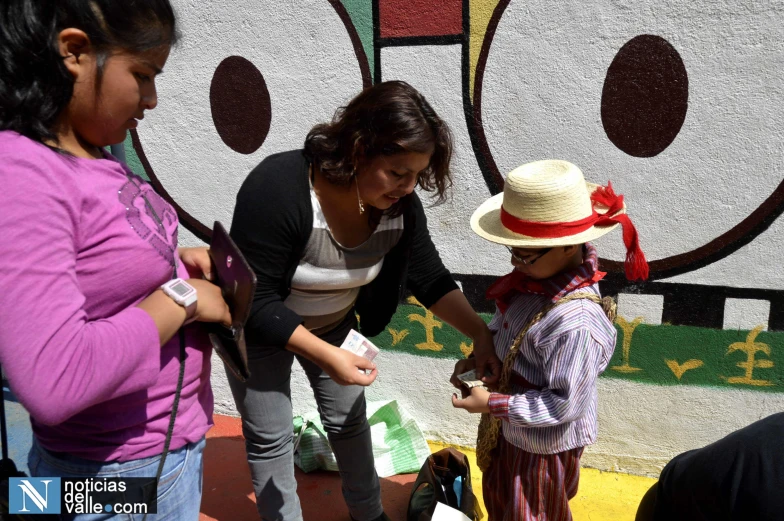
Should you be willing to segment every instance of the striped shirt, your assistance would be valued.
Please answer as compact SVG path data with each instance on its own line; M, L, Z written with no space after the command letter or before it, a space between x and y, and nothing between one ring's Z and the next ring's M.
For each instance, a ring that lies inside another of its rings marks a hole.
M361 287L373 281L381 270L385 255L396 245L403 233L403 215L391 219L384 215L370 237L360 245L350 248L344 247L334 239L312 186L310 194L313 212L313 228L292 280L290 295L284 300L284 305L302 317L306 328L315 334L325 333L338 325L353 307Z
M502 420L502 433L508 442L526 451L539 454L553 454L595 443L597 435L597 399L596 378L606 369L615 348L616 330L599 305L585 299L569 302L554 308L526 334L514 363L511 383L513 395L491 393L489 404L491 413ZM547 296L520 292L511 297L505 314L497 310L489 326L492 331L497 355L503 360L517 335L529 322L533 316L552 300ZM591 293L599 295L598 284L577 289L574 293Z

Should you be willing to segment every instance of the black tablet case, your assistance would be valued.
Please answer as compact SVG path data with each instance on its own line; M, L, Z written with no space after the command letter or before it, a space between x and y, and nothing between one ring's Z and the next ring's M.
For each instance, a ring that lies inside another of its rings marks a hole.
M221 223L216 221L213 228L213 233L209 249L209 254L212 261L213 282L220 286L223 296L229 307L232 318L232 326L228 328L220 324L210 324L209 338L215 350L235 377L244 382L250 375L244 331L244 326L250 314L256 285L256 277L253 271Z

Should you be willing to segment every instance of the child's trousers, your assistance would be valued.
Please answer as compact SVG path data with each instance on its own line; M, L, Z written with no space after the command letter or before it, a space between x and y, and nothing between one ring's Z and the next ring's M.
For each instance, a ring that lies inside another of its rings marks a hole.
M559 453L546 455L529 453L508 443L503 436L499 436L498 445L494 451L491 465L483 475L483 492L485 505L488 511L489 521L572 521L572 516L567 502L576 495L579 481L580 459L584 448L582 447Z

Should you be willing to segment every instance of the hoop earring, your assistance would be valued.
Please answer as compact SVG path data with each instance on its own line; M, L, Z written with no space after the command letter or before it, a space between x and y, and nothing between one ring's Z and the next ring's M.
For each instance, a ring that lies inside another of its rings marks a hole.
M362 199L361 198L358 185L358 179L356 171L354 169L352 177L354 178L357 193L358 203L359 213L360 215L364 214L365 210Z

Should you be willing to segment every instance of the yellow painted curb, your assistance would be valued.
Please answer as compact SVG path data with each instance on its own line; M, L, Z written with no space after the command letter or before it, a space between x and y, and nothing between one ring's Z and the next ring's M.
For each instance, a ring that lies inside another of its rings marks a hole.
M578 493L570 502L574 521L634 521L637 507L644 494L656 480L650 478L618 473L606 472L588 468L582 468ZM484 512L481 481L483 475L476 465L475 449L432 441L428 441L432 452L448 447L458 449L468 457L471 466L472 486Z

